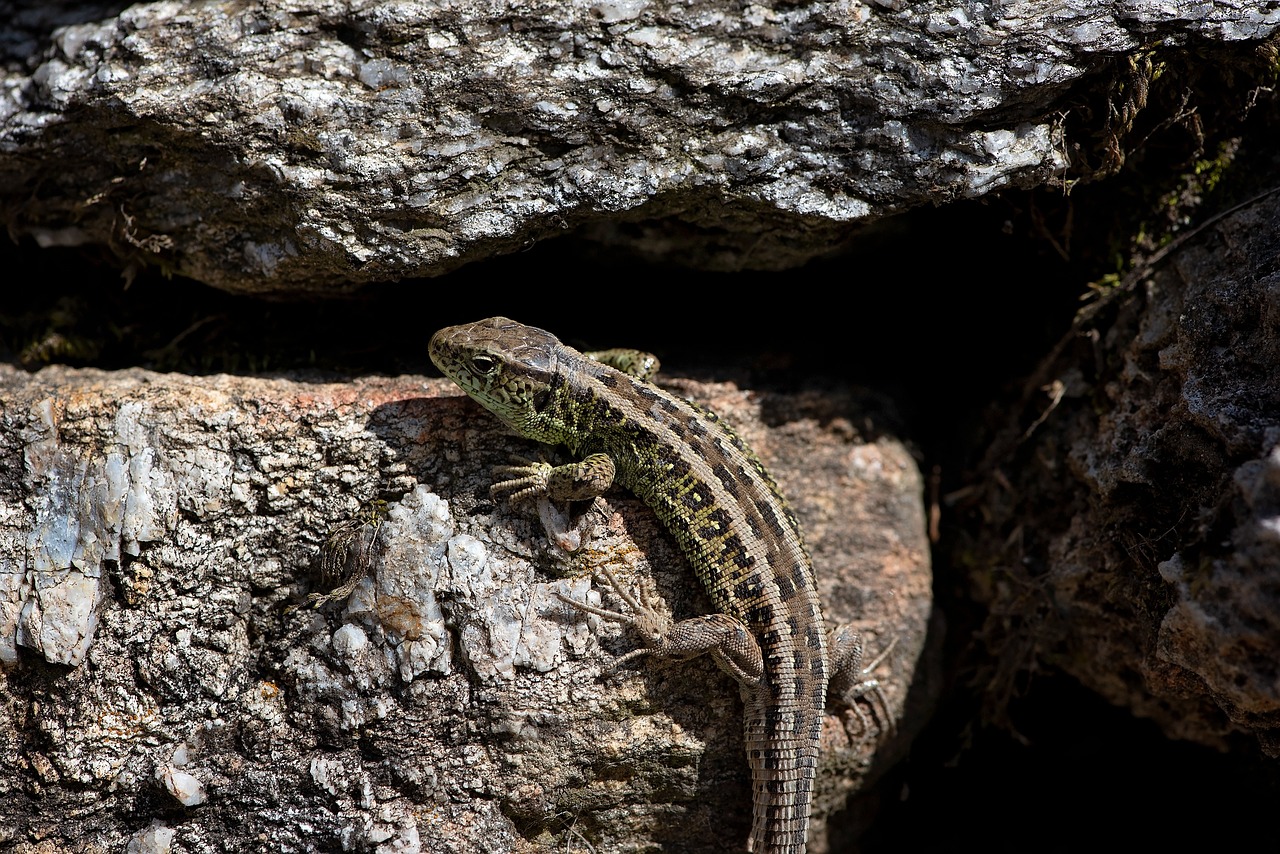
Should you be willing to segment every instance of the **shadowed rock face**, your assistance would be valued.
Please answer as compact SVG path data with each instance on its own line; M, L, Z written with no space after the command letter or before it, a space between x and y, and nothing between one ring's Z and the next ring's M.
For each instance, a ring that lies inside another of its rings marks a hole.
M980 537L981 578L994 613L987 630L1004 679L1031 661L1031 649L1115 703L1155 720L1170 735L1226 748L1231 733L1250 733L1268 754L1280 754L1280 581L1280 371L1280 255L1274 238L1280 225L1280 193L1273 193L1210 225L1128 289L1119 290L1077 328L1077 342L1043 366L1040 380L1050 379L1005 440L1039 420L1029 437L991 454L988 462L1005 476L1008 488L990 489L984 507L988 538Z
M607 848L679 840L685 851L720 850L728 833L745 840L752 820L738 686L707 660L628 668L606 679L608 664L637 641L618 626L567 610L553 594L612 599L592 586L589 571L603 565L685 618L711 609L705 593L651 511L622 489L591 511L581 551L571 556L548 542L536 515L488 499L493 469L526 448L446 381L407 377L338 383L49 368L33 375L0 366L0 702L24 712L0 720L0 840L21 841L36 833L70 850L172 841L195 850L254 850L265 833L283 848L362 847L392 840L401 850L418 850L427 837L452 850L562 850L569 827ZM815 801L814 844L825 845L829 817L923 719L935 683L920 666L932 593L917 468L903 444L873 429L875 404L838 393L784 396L683 382L677 390L716 410L758 448L806 525L826 613L867 633L873 653L898 638L891 659L877 671L900 729L896 738L866 738L852 710L827 716ZM335 533L372 572L347 600L319 611L297 610L317 555Z
M1278 23L1244 4L1054 3L1051 8L843 2L768 5L620 0L507 4L313 3L149 3L15 11L3 47L9 62L0 72L0 188L10 230L49 245L103 244L134 265L153 265L231 290L262 293L349 290L363 282L436 274L583 226L585 234L698 266L720 269L787 267L833 248L860 223L915 206L1058 180L1066 167L1060 98L1081 81L1112 68L1116 56L1160 40L1229 44L1266 37Z

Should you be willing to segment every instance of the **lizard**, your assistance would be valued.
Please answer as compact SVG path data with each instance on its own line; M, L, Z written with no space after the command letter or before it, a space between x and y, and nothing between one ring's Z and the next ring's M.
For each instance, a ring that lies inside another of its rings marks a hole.
M647 504L674 538L712 600L716 612L674 623L658 614L644 597L630 596L607 571L608 581L634 613L609 612L561 596L577 609L634 625L647 645L616 660L614 666L644 653L686 658L707 652L738 681L744 701L744 741L752 778L753 818L748 850L760 854L799 854L805 850L824 710L834 667L844 690L882 695L875 680L858 681L887 656L888 648L867 669L859 670L863 649L860 637L847 632L836 650L828 637L810 560L796 517L758 457L730 427L709 411L643 380L656 369L656 360L623 356L618 350L593 358L567 346L545 330L497 317L438 331L429 342L429 357L442 372L521 437L567 447L580 461L557 466L534 460L498 470L509 477L490 488L515 502L531 498L561 502L594 499L617 481ZM633 368L629 375L609 362Z

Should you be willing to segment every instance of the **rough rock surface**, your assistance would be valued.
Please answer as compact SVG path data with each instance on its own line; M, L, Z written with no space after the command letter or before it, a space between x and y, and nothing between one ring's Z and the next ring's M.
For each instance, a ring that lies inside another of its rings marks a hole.
M1068 346L1047 362L1023 416L992 449L982 536L971 553L980 595L993 607L986 636L1000 660L997 699L1014 674L1037 660L1062 668L1111 701L1157 721L1169 735L1226 748L1232 734L1249 733L1267 754L1280 755L1280 394L1280 194L1274 191L1176 245L1154 271L1115 291L1081 319Z
M707 609L707 599L651 513L623 490L594 507L584 548L571 556L548 543L536 516L489 500L490 468L526 447L444 381L409 377L327 382L49 368L33 375L0 366L0 704L0 844L16 851L235 851L268 850L561 851L589 840L601 851L677 844L684 851L722 850L747 836L750 806L736 686L709 661L652 663L605 678L608 662L635 643L619 626L567 611L551 592L587 593L590 569L608 565L628 582L648 586L681 618ZM685 382L676 385L738 425L792 497L812 546L828 615L866 630L873 650L899 642L879 670L898 731L862 733L852 710L828 716L811 851L826 850L834 812L918 727L936 683L923 661L931 589L917 469L911 455L887 433L874 402L829 391L782 396ZM351 555L370 558L374 572L341 604L295 611L321 546L332 531L353 533Z
M152 265L228 289L258 292L349 289L362 282L437 274L583 225L587 233L715 269L785 267L831 249L858 223L915 206L1061 180L1067 165L1063 98L1077 85L1112 73L1118 57L1139 55L1154 45L1227 46L1265 38L1280 25L1280 9L1251 2L916 2L839 0L767 4L713 0L549 0L448 3L293 0L270 3L154 3L0 4L0 196L10 234L32 236L43 245L103 244L134 265ZM1099 112L1097 122L1123 124L1128 106Z

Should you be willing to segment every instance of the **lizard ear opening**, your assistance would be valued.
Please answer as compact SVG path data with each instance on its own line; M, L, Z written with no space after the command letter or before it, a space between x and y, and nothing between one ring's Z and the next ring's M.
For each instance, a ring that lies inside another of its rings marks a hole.
M541 414L550 402L552 397L550 389L543 389L534 394L531 401L534 411Z

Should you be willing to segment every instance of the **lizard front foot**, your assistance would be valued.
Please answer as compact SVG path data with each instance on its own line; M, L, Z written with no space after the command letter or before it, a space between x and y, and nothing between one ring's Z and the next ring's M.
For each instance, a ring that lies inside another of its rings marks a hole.
M507 500L514 504L533 497L545 497L547 493L547 485L554 466L542 459L535 460L519 456L512 456L513 465L503 466L493 469L496 476L507 478L492 484L489 489L491 497L498 498L507 492Z
M531 498L546 498L559 502L591 500L601 495L612 485L616 471L613 461L607 454L597 453L588 456L581 461L554 466L546 462L517 458L520 464L500 467L494 471L498 476L508 478L490 486L490 494L495 497L507 492L509 502L516 503Z
M584 515L575 526L572 522L567 506L574 501L592 501L608 489L615 475L613 460L605 454L593 454L579 462L553 466L545 461L514 457L517 464L496 468L495 474L506 478L490 486L490 495L496 498L507 492L511 504L535 498L540 519L549 538L566 552L575 552L580 548L587 520Z

